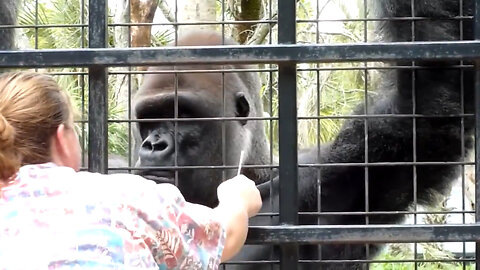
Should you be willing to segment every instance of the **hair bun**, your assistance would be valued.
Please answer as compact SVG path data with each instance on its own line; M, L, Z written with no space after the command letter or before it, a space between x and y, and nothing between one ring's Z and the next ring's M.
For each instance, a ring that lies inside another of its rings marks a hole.
M15 132L14 128L5 118L1 113L0 116L0 187L5 184L5 181L15 174L19 167L21 162L20 163L19 155L15 149L14 140Z
M13 144L14 140L14 128L8 122L2 114L0 114L0 145L3 149L5 146L9 146Z

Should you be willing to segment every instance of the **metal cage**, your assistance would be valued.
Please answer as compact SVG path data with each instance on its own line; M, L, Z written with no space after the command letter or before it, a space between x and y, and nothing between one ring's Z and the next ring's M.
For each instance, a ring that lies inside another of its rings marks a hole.
M136 72L108 70L113 67L123 67L186 64L230 64L234 63L269 64L270 69L261 69L262 72L278 72L278 116L259 118L254 120L278 121L278 166L272 162L264 168L278 169L279 181L279 226L254 226L250 228L247 243L257 245L272 244L280 246L280 260L236 263L269 263L280 265L280 269L297 269L300 263L315 263L322 264L322 260L312 261L299 260L299 244L352 243L408 243L431 242L476 242L480 237L480 226L476 224L406 225L298 225L297 182L288 179L299 179L299 168L330 166L360 166L365 168L368 182L368 167L386 165L366 162L362 164L301 164L298 160L297 128L300 120L316 120L355 117L367 120L377 116L367 114L340 116L297 116L297 72L301 63L334 63L355 62L360 63L403 60L413 61L433 59L477 61L480 54L480 41L419 42L399 43L365 43L331 44L297 44L296 26L303 21L297 18L297 0L278 0L278 18L271 18L266 24L278 24L278 44L262 45L228 45L200 48L169 47L147 48L109 48L108 41L109 27L121 26L132 27L136 24L116 25L108 22L107 0L88 0L88 23L83 21L78 25L66 27L77 27L88 34L88 47L71 49L0 51L0 68L52 68L75 67L85 69L75 75L88 76L88 119L82 119L81 123L88 126L88 162L84 168L90 171L106 173L110 170L135 170L132 150L129 146L129 165L121 168L108 168L108 130L111 123L123 123L129 126L135 122L129 111L127 119L108 119L108 92L109 74L125 74L132 77ZM480 269L480 247L477 242L474 258L466 256L465 247L460 259L449 259L462 263L465 270L468 263L476 262L476 269ZM480 67L475 64L475 107L480 109ZM479 155L475 155L475 162L461 162L456 165L475 165L475 188L480 191ZM480 196L478 191L475 196L475 210L469 212L464 209L459 214L474 214L477 222L480 218ZM473 18L475 26L475 38L480 40L480 8L477 4ZM464 115L460 117L475 117L476 126L480 126L480 110L473 115ZM415 257L402 262L413 262L416 270L418 263L427 261ZM37 30L54 26L40 25L27 26ZM475 152L480 153L480 139L475 141ZM366 24L375 20L365 17L358 20ZM363 260L366 267L376 260ZM220 166L216 169L231 169L235 167ZM228 121L228 119L209 119L213 121ZM397 116L415 118L421 115ZM171 170L183 169L172 165ZM474 137L480 138L478 128ZM416 162L402 164L416 166ZM363 68L366 73L369 68L366 64ZM194 166L187 169L203 169ZM405 214L417 214L414 210ZM317 18L312 23L322 21ZM362 214L368 215L368 209Z

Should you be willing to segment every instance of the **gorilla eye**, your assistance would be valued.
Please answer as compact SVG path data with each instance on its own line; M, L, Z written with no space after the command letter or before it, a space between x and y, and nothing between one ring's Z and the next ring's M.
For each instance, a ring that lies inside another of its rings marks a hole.
M236 112L236 117L246 117L248 116L250 111L250 107L248 102L243 92L239 92L237 93L236 94L235 100ZM247 124L247 120L242 120L239 122L243 125Z
M181 118L188 118L195 117L195 112L194 114L193 110L188 107L184 106L179 106L178 111L178 117Z

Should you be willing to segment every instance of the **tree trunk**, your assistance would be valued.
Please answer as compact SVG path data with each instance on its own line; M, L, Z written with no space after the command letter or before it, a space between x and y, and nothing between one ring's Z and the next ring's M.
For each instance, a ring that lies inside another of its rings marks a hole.
M171 9L166 2L166 0L157 0L157 3L159 8L162 12L164 16L168 21L172 23L175 22L175 18Z
M237 21L243 21L260 20L262 13L262 0L231 0L235 3L231 6L234 7L233 14ZM256 23L242 23L235 25L233 36L240 44L245 44L247 40L253 33Z
M157 0L130 0L130 19L131 23L152 23L154 18L155 12L157 8ZM131 47L150 47L151 43L151 25L144 26L131 26ZM146 70L146 67L139 67L138 70Z
M114 23L128 23L128 9L127 5L129 0L117 0L116 4L113 8L114 18ZM118 26L114 28L114 41L115 47L125 48L128 47L129 30L127 26Z
M178 0L178 6L179 10L178 15L178 22L183 23L187 22L189 23L216 22L216 0ZM179 33L190 31L194 31L210 29L215 29L215 25L211 24L206 24L202 25L183 25L179 27Z
M245 43L245 44L252 45L257 45L262 44L264 43L266 38L269 33L273 28L275 25L275 23L261 23L261 24L256 25L255 30L251 36L249 36ZM278 2L274 0L268 8L263 17L266 20L277 20L278 18Z
M157 0L130 0L130 15L131 23L152 23L154 18L155 12L157 8ZM151 41L151 25L145 26L131 26L131 47L150 47Z

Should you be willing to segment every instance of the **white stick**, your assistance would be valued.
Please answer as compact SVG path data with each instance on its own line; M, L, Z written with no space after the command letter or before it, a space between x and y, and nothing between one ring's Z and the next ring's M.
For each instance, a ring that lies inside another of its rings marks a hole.
M237 176L240 175L242 165L243 161L243 159L244 151L242 150L240 154L240 156L238 168Z

